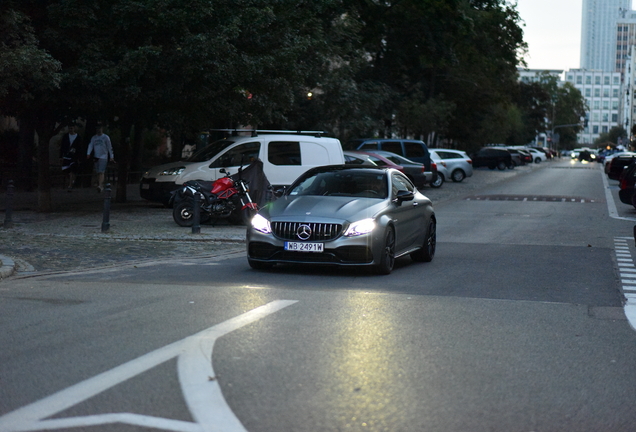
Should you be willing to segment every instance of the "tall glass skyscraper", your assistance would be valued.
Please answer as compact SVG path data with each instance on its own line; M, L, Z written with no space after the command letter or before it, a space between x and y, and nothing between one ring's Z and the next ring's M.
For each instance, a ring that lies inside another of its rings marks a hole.
M616 70L617 43L617 21L625 16L632 6L632 0L583 0L581 36L581 53L580 60L582 69L606 71L611 72Z

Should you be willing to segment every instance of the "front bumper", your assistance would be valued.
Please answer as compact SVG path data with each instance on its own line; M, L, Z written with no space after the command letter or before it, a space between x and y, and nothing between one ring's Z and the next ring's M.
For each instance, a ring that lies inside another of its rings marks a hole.
M171 196L171 192L179 188L180 186L173 182L156 182L154 178L142 178L140 182L140 197L149 201L156 202L160 202L167 205Z
M285 240L278 238L271 234L265 234L248 227L247 234L247 256L251 260L267 263L289 263L324 264L350 266L375 265L374 257L381 257L381 251L374 250L373 244L379 244L374 239L372 233L355 237L347 237L341 236L335 239L324 242L324 252L306 252L288 251L284 249Z

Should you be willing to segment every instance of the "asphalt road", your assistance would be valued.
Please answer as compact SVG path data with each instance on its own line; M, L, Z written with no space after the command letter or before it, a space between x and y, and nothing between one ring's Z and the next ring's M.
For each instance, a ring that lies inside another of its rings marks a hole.
M354 270L285 266L266 272L251 271L241 250L215 257L162 257L105 269L77 270L0 282L0 431L44 429L106 431L161 430L298 431L632 431L636 422L636 334L624 314L625 286L622 267L634 251L632 210L617 202L612 210L614 184L606 184L598 166L563 161L512 175L505 181L470 189L436 202L439 247L432 263L414 263L402 257L391 275L379 278L362 269Z

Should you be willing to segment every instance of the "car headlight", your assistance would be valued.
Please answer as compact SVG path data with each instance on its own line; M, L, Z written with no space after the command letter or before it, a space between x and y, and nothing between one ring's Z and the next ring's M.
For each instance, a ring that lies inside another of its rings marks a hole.
M271 234L272 231L270 221L261 215L257 214L251 219L251 224L254 229L262 233L267 234Z
M371 218L367 218L350 224L346 231L345 231L344 235L349 237L362 235L370 233L376 226L375 220Z
M161 176L174 175L178 175L182 173L185 169L187 167L173 167L175 168L170 168L165 170L158 174Z

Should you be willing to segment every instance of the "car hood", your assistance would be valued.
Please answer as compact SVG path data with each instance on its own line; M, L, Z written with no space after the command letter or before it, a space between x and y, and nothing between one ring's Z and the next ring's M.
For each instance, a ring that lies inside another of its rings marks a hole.
M303 222L307 221L329 223L341 223L345 221L351 222L374 216L389 204L389 199L383 199L344 197L304 196L292 197L288 196L283 196L269 205L262 213L272 221L286 221Z

